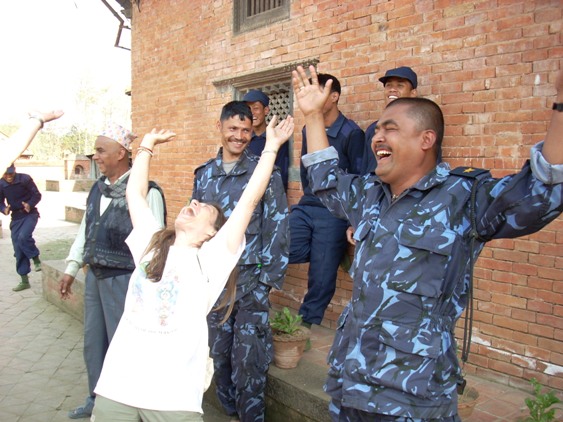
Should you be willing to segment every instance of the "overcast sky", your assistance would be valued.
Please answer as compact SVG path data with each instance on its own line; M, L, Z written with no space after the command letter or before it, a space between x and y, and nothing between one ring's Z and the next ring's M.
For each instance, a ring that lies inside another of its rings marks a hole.
M0 123L18 123L30 108L61 108L65 111L67 123L73 119L75 94L82 80L87 80L100 88L108 88L123 92L130 84L130 51L114 47L119 22L100 0L0 0Z

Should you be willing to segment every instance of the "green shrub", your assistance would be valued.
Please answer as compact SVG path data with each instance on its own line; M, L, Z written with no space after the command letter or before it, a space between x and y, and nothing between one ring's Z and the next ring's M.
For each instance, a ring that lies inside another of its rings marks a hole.
M278 332L284 332L282 333L292 334L299 330L303 318L299 314L293 315L287 307L284 307L282 311L276 312L274 317L271 319L270 324L273 329Z
M525 403L529 410L530 416L525 419L525 422L550 422L555 420L555 413L557 409L550 409L551 406L555 404L561 403L561 401L555 394L553 390L546 393L541 393L542 386L534 377L530 381L534 389L534 398L526 398Z

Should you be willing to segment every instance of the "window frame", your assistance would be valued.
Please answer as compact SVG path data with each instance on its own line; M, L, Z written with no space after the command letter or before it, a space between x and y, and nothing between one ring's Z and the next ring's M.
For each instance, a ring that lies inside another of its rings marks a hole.
M239 34L277 22L289 18L290 6L290 0L279 0L282 4L279 6L252 16L248 16L248 0L233 0L233 31L235 35Z

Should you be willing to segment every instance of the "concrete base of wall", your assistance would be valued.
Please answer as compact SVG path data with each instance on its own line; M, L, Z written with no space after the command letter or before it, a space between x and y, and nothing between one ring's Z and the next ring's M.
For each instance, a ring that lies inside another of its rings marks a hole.
M302 360L296 369L281 369L271 364L269 371L266 392L266 421L271 422L324 422L330 420L328 412L329 398L321 388L326 378L326 368ZM59 281L64 273L65 265L64 259L55 261L43 261L42 266L42 285L43 297L48 301L83 322L85 274L81 271L77 276L72 286L72 294L70 298L64 301L60 299L59 290ZM222 409L216 395L214 382L204 396L204 401L216 408Z
M64 273L66 266L65 260L57 260L53 261L42 261L42 294L45 299L67 313L78 319L79 321L83 321L84 317L84 298L85 276L84 271L79 271L72 286L72 294L67 300L61 300L59 292L59 282Z
M85 207L65 205L65 221L72 222L80 224L82 220L85 211Z

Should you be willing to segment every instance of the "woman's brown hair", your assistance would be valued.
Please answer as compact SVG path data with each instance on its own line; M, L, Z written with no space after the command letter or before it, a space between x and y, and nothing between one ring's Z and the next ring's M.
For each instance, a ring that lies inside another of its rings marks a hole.
M174 243L176 236L175 230L164 228L155 233L152 237L145 251L146 255L151 249L154 253L152 258L145 269L145 272L148 279L154 282L159 282L162 277L168 254L170 247ZM220 309L224 307L229 303L227 312L221 323L225 322L232 311L236 294L236 284L238 272L236 268L232 271L226 284L226 293L216 309ZM226 218L222 209L217 203L207 203L215 208L219 212L214 223L214 228L217 232L224 225Z
M227 281L225 289L225 293L217 306L213 308L213 311L216 311L228 306L224 316L218 325L224 324L228 319L234 307L236 296L236 291L237 281L239 273L238 266L235 266L230 275Z

